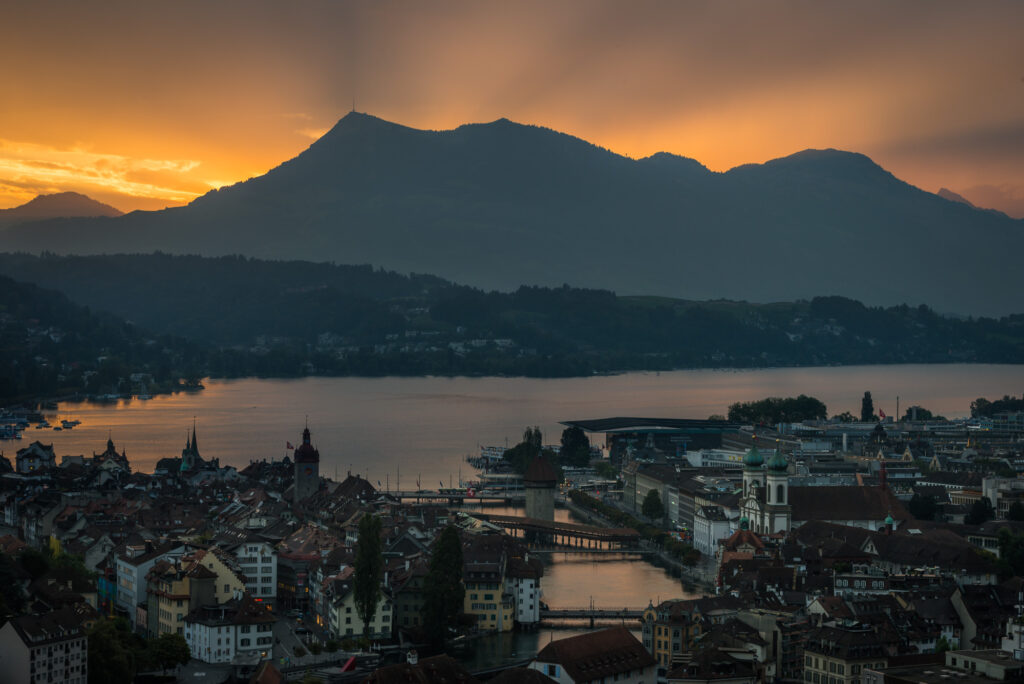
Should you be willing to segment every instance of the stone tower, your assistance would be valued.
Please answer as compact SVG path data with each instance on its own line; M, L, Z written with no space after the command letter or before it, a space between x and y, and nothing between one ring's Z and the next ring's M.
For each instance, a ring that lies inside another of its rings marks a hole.
M319 488L319 451L312 446L310 432L307 425L303 432L302 444L294 451L294 497L293 501L296 506L303 500L315 493Z
M529 465L523 478L526 500L526 517L554 522L554 498L558 480L557 472L550 462L542 456L537 456Z

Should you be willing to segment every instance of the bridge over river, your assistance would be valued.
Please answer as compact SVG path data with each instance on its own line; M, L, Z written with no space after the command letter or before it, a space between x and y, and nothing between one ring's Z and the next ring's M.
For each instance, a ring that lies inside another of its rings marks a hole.
M481 513L474 512L473 517L481 519L508 530L514 537L520 533L548 543L542 549L546 551L553 545L567 548L626 551L639 551L640 534L631 528L608 528L574 523L549 521L532 518Z
M611 621L637 621L643 616L643 609L622 608L622 609L601 608L591 607L549 608L540 610L540 617L542 621L561 620L566 619L589 620L591 628L597 620Z

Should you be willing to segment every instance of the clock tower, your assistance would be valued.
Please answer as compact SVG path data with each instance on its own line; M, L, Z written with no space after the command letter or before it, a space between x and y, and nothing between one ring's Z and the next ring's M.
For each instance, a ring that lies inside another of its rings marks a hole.
M307 425L303 432L302 443L294 452L294 505L298 506L300 502L317 492L319 488L319 451L312 446L310 432Z

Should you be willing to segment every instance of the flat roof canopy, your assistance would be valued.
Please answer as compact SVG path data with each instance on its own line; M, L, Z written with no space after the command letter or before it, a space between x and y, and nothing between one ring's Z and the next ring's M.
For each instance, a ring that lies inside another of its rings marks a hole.
M740 429L740 425L726 421L710 420L622 417L621 417L572 421L563 421L559 424L569 427L577 427L587 432L604 433L630 433L634 432L655 433L700 433L734 431Z

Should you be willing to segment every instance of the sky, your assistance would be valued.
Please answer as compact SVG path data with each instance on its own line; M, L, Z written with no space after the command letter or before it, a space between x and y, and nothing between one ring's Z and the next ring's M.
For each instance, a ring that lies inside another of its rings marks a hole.
M715 171L776 158L808 148L834 148L862 152L899 177L926 190L952 189L977 203L1024 217L1024 3L919 1L620 1L581 0L494 2L284 2L260 0L148 2L7 2L0 37L0 209L21 204L41 193L76 190L127 211L181 205L214 188L259 175L301 152L352 108L415 128L442 129L504 117L569 133L635 159L662 151L693 157Z

